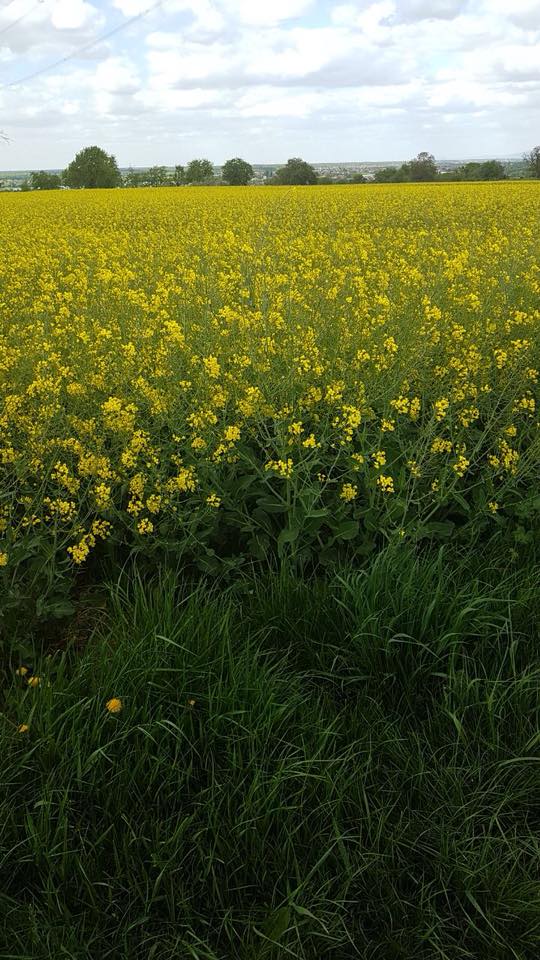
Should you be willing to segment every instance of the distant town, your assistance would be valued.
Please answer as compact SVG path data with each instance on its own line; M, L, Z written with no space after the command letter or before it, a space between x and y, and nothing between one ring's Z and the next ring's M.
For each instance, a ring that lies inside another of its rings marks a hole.
M343 161L311 164L319 178L319 182L325 183L354 181L356 177L362 176L368 181L375 181L381 170L391 168L398 168L405 162L401 160L387 161ZM32 174L32 170L0 170L0 192L15 192L25 190ZM280 164L260 163L252 163L254 177L250 180L251 186L264 185L273 181ZM519 179L527 176L527 164L523 158L498 158L508 179ZM486 158L467 158L451 161L437 161L438 174L451 176L456 170L466 164L483 162ZM144 184L146 174L156 167L120 167L120 172L124 181L128 186L130 175L136 174L140 183ZM216 180L221 177L222 166L214 165L213 169ZM62 175L62 169L55 168L44 171L52 175ZM172 177L175 167L159 167ZM149 180L148 185L153 185Z

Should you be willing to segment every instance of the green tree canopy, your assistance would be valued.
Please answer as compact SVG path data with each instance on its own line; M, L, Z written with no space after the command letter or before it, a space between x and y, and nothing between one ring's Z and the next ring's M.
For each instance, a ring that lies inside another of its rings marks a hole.
M275 176L275 182L282 185L301 185L316 184L318 180L317 174L312 166L308 163L300 158L290 158L285 166L278 169Z
M144 179L144 175L142 171L134 170L131 166L125 175L124 180L124 186L129 187L140 187L142 184Z
M533 178L540 179L540 145L538 145L524 156L527 166L527 173Z
M399 177L400 180L404 179L401 173L403 167L386 166L386 167L377 169L374 175L374 181L377 183L388 183L397 182Z
M458 167L453 178L467 181L498 180L506 179L506 174L504 166L500 161L494 160L490 160L484 162L472 161Z
M183 165L176 165L173 173L171 178L171 182L176 186L182 185L185 181L185 169Z
M30 173L30 186L32 190L46 190L59 189L61 185L61 179L59 175L43 171Z
M151 186L162 186L169 183L169 177L167 169L165 166L152 166L147 172L145 176L145 181Z
M427 152L420 152L417 157L410 161L405 165L408 170L408 179L414 182L424 182L435 181L437 174L437 167L434 156Z
M185 178L187 183L202 183L207 182L212 179L214 174L212 162L207 159L195 159L190 161L186 169Z
M236 157L227 161L222 168L222 178L231 185L246 185L253 177L254 173L251 164L241 158Z
M109 188L121 185L122 179L115 157L96 146L90 146L80 151L64 172L63 178L67 186L74 188Z
M506 175L504 166L499 160L489 160L481 163L480 179L485 180L499 180L506 179Z

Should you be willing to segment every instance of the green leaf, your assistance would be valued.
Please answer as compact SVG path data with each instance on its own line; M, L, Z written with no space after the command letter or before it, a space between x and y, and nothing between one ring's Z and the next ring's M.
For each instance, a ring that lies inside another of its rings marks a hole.
M433 521L419 526L416 531L415 535L415 539L419 540L424 538L443 539L447 539L451 537L455 530L455 524L451 521Z
M298 526L291 526L291 527L283 529L279 534L277 539L278 553L280 557L284 554L285 545L294 543L297 539L300 532Z
M288 505L277 500L272 501L259 498L256 502L258 507L269 513L285 513L290 509Z
M336 527L333 530L334 535L336 540L348 541L356 538L359 533L359 522L353 519L349 519L342 522Z
M267 938L275 942L279 940L288 928L290 921L290 907L284 906L270 914L262 926L261 931Z

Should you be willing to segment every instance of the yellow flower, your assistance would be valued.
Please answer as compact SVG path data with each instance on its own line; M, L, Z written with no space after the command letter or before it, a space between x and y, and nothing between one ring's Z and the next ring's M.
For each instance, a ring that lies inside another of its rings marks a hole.
M213 508L218 509L221 503L221 498L213 491L206 499L206 503Z
M395 491L393 478L389 476L381 475L377 477L377 484L382 491L387 494L394 493Z
M154 526L152 522L149 518L144 518L139 521L137 526L138 532L143 535L152 533L154 529Z
M8 555L6 552L0 551L0 567L4 567L7 566L8 560Z
M345 483L342 487L340 494L340 498L348 502L352 501L356 498L358 493L358 489L356 485L349 483Z
M28 673L28 668L23 665L16 669L16 675L23 677Z
M108 712L115 714L119 713L123 707L122 700L119 698L111 698L105 705Z
M33 688L37 687L41 682L41 678L39 676L33 675L27 680L28 687L29 686Z
M23 723L18 726L17 731L20 734L28 732L30 728L28 724Z
M265 471L271 471L284 478L288 479L292 476L293 468L293 462L291 458L287 458L287 462L281 459L276 461L268 461L265 466Z
M470 461L461 454L453 465L453 469L458 477L463 477L469 465L470 465Z
M450 453L452 450L452 442L449 440L441 438L435 438L431 446L431 453Z
M499 510L499 503L496 501L489 501L487 505L491 513L494 514Z
M288 429L288 433L294 436L300 436L302 432L303 428L301 421L294 421L289 425Z
M435 417L437 421L441 421L445 416L449 407L449 403L448 398L444 397L434 402Z

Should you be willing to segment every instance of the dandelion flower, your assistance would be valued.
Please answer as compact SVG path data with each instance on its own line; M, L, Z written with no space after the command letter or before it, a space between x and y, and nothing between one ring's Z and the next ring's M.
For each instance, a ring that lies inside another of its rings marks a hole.
M18 726L17 731L20 735L29 731L29 725L24 723L23 723Z
M117 714L121 711L123 706L122 702L120 698L112 698L106 702L106 709L111 713Z
M38 676L34 675L29 678L27 682L30 687L34 688L38 686L41 682L41 678Z

